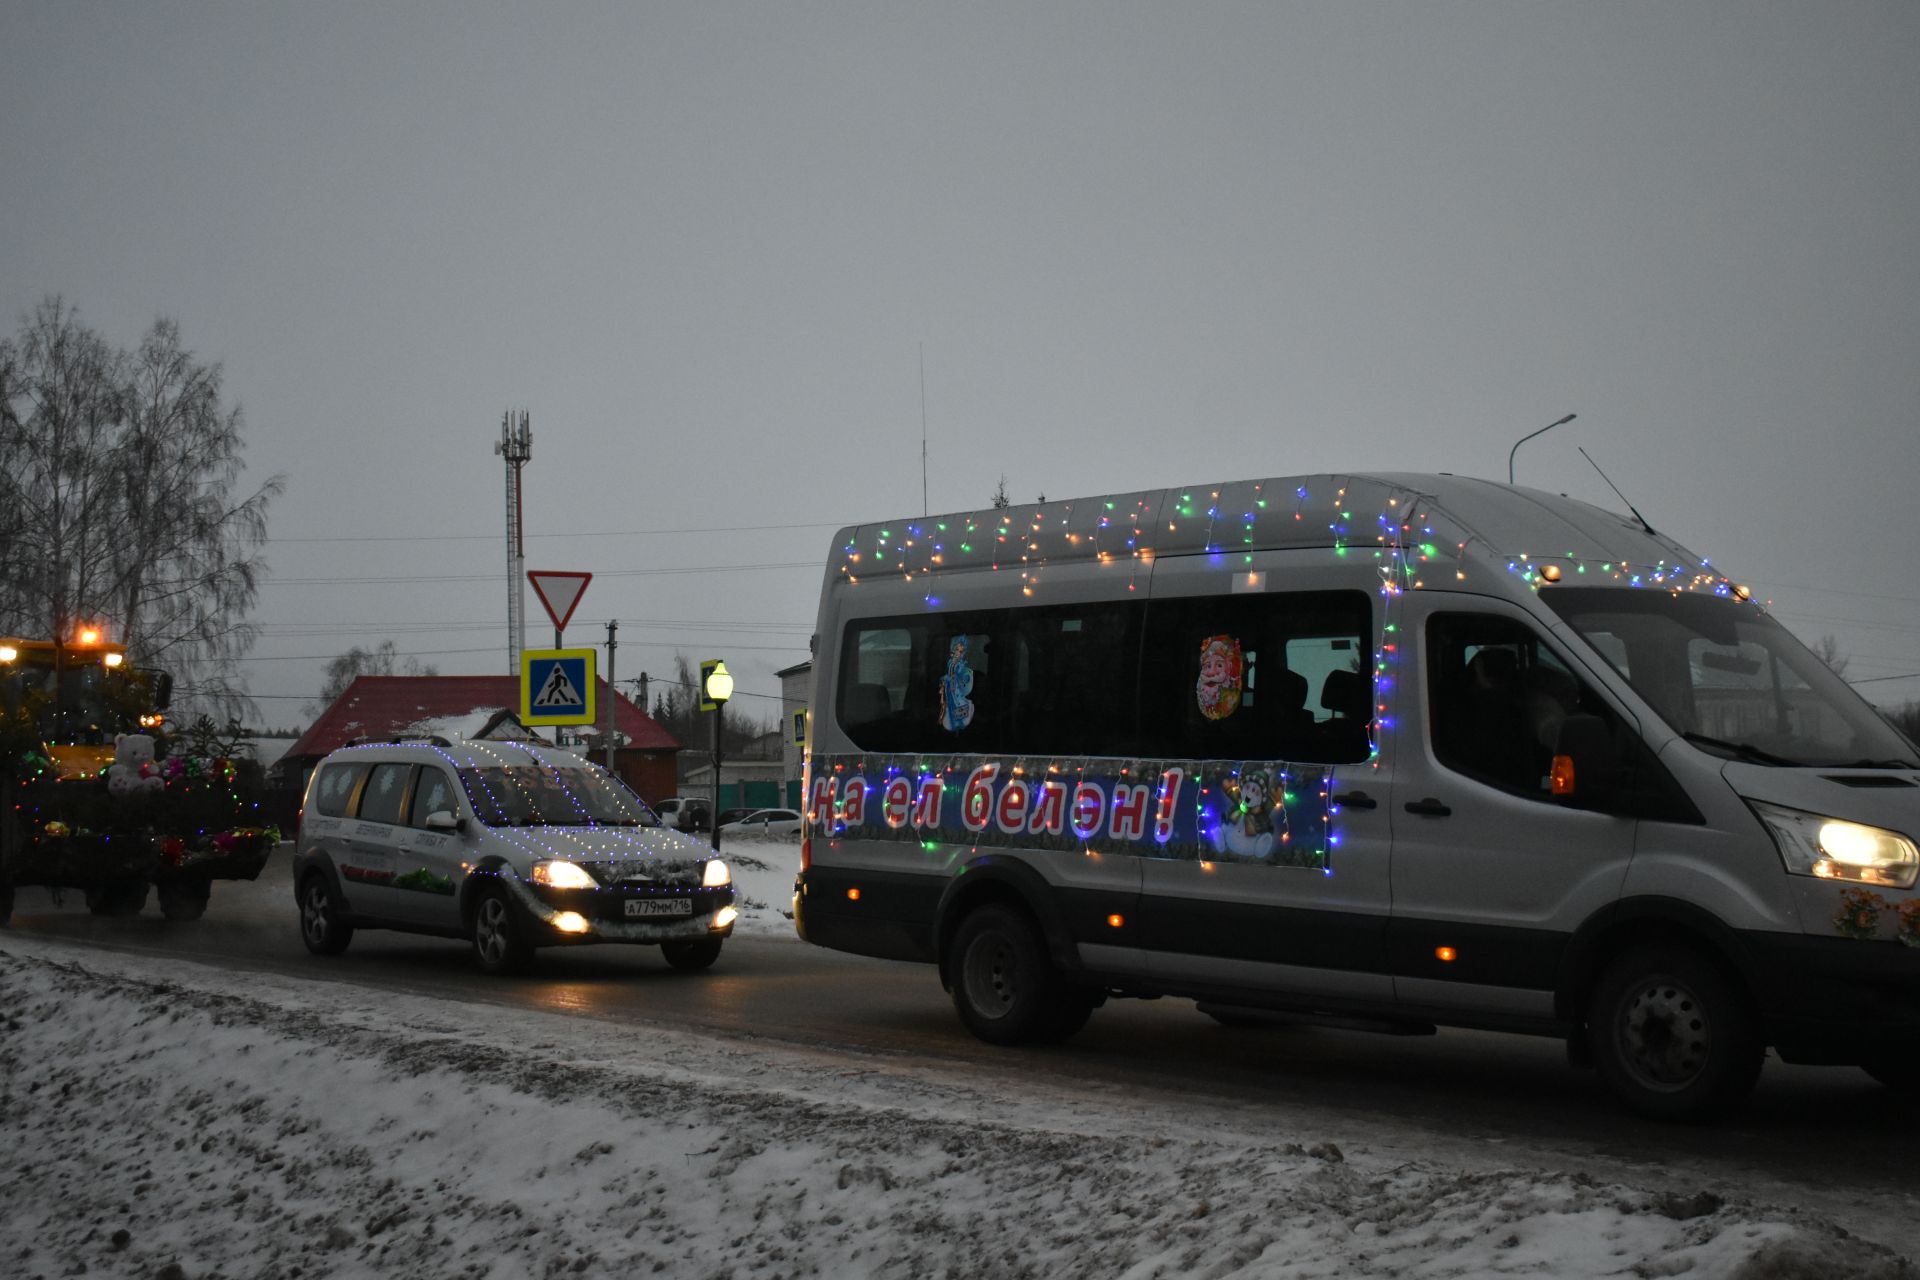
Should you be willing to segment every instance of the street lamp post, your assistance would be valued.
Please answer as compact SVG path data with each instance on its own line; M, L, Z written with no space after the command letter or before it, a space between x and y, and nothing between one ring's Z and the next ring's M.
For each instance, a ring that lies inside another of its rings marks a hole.
M1578 416L1574 413L1570 413L1564 417L1523 437L1515 443L1510 450L1509 461L1509 485L1514 484L1514 457L1517 453L1517 449L1523 444L1537 436L1572 421Z
M717 852L720 847L719 825L723 739L722 735L724 706L734 691L734 680L720 659L702 661L700 678L701 709L713 711L712 765L713 769L713 788L712 809L709 820L711 848Z

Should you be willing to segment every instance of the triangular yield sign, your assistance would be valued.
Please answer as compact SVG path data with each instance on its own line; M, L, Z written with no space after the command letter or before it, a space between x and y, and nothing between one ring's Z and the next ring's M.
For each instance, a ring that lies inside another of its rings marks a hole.
M563 631L592 577L592 573L553 571L527 571L527 577L558 631Z

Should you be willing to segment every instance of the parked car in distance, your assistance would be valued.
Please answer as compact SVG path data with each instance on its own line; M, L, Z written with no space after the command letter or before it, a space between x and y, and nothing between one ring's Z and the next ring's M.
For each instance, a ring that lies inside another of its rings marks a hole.
M598 942L658 945L673 968L700 970L713 964L737 917L730 870L704 843L661 827L652 811L617 778L569 753L518 742L431 740L343 747L321 761L308 786L292 865L303 941L315 955L343 952L357 929L380 928L471 940L480 967L492 973L525 969L537 947Z
M720 835L785 837L798 835L802 825L801 815L795 810L775 808L757 810L736 821L721 824Z
M675 830L686 832L702 832L710 830L711 801L704 797L671 797L654 807L663 824Z
M727 826L759 811L758 807L752 806L740 806L721 810L718 819L718 825L723 829Z

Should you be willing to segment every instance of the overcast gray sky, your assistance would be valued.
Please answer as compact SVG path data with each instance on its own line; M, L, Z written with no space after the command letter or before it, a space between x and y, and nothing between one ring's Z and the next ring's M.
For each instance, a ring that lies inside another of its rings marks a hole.
M618 4L0 3L0 306L7 329L48 292L122 346L165 312L245 408L253 478L284 471L248 677L268 723L302 722L328 655L388 638L448 674L505 670L504 468L491 451L504 410L528 408L536 438L525 478L530 567L595 573L566 639L586 644L620 619L619 676L669 671L673 650L728 659L748 693L774 694L773 670L803 658L832 529L920 511L921 354L934 511L986 506L1002 473L1015 500L1317 470L1444 470L1502 478L1513 441L1572 410L1579 419L1520 450L1519 480L1620 508L1575 447L1585 446L1653 524L1755 586L1804 639L1836 635L1855 679L1920 673L1920 6L1913 3ZM1883 703L1920 697L1920 678L1861 685ZM551 639L530 596L530 642Z

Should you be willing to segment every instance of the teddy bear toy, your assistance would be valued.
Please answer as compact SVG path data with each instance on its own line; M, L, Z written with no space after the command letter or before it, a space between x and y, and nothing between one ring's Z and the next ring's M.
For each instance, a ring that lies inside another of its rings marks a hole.
M115 797L125 797L161 791L165 784L154 766L154 740L149 734L118 734L115 738L115 757L107 772L108 792Z

